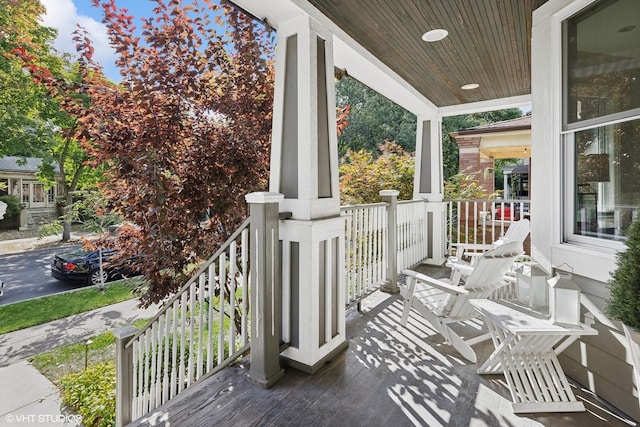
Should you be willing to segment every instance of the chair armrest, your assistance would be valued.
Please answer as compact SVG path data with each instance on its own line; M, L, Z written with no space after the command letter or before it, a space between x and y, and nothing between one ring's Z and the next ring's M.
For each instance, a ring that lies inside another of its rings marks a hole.
M426 284L430 286L451 294L468 294L469 292L463 287L451 284L431 277L417 272L413 270L406 269L401 272L405 275L414 278L418 282Z
M474 268L474 267L464 262L462 262L458 261L458 262L452 265L451 268L455 270L457 270L464 276L466 276L470 275Z

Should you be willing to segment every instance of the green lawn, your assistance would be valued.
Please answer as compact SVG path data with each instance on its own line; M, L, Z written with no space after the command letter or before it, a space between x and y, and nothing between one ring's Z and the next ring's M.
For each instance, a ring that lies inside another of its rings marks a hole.
M110 331L91 338L91 343L86 346L84 341L59 347L47 352L32 357L30 360L35 367L52 382L59 386L61 378L67 374L83 370L85 366L85 350L88 364L89 365L109 360L115 360L115 338L112 332ZM133 325L140 329L147 323L148 319L142 319L134 322Z
M76 291L44 297L23 302L0 306L0 335L73 315L127 300L136 296L131 292L139 283L139 279L129 279L108 284L104 292L96 288L88 288Z

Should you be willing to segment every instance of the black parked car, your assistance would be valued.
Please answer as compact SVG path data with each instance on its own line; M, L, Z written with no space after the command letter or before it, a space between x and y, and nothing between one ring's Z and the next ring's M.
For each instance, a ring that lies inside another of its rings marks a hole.
M67 253L55 255L53 263L51 266L51 276L56 279L64 281L74 281L85 282L90 285L96 285L125 276L128 273L123 269L116 269L109 266L109 260L117 251L114 249L102 249L102 258L103 268L101 277L100 262L100 250L88 251L80 247Z

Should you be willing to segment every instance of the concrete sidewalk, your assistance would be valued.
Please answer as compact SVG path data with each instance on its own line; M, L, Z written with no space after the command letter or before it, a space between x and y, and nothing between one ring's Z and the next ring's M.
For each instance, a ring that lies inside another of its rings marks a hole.
M20 239L0 240L0 254L12 254L45 247L57 244L63 244L60 235L54 235L41 238L36 237ZM71 233L70 239L67 243L79 243L81 238L89 239L93 239L97 237L94 233L86 232L74 232Z
M53 425L68 426L80 425L77 416L63 411L60 407L60 398L57 388L28 363L27 358L60 346L86 340L101 333L112 330L130 323L135 320L152 317L158 310L157 306L144 309L136 308L137 300L130 300L116 304L7 334L0 335L0 426L17 425L21 427Z

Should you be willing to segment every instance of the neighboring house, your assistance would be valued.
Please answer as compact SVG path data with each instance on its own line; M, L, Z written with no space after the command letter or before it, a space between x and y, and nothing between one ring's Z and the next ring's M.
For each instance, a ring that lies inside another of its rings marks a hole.
M62 177L56 165L55 172L56 185L48 188L35 177L39 167L43 160L39 158L26 158L26 163L23 164L19 157L5 156L0 158L0 181L7 186L0 190L0 196L8 194L18 197L23 208L20 217L19 227L23 229L36 227L44 221L57 218L58 215L56 205L59 196L62 196Z
M459 171L474 175L477 182L489 195L495 192L494 172L496 159L524 159L522 164L504 168L504 199L527 199L529 195L529 178L531 151L531 115L508 120L477 126L449 133L455 139L459 149ZM491 173L486 173L487 169Z

